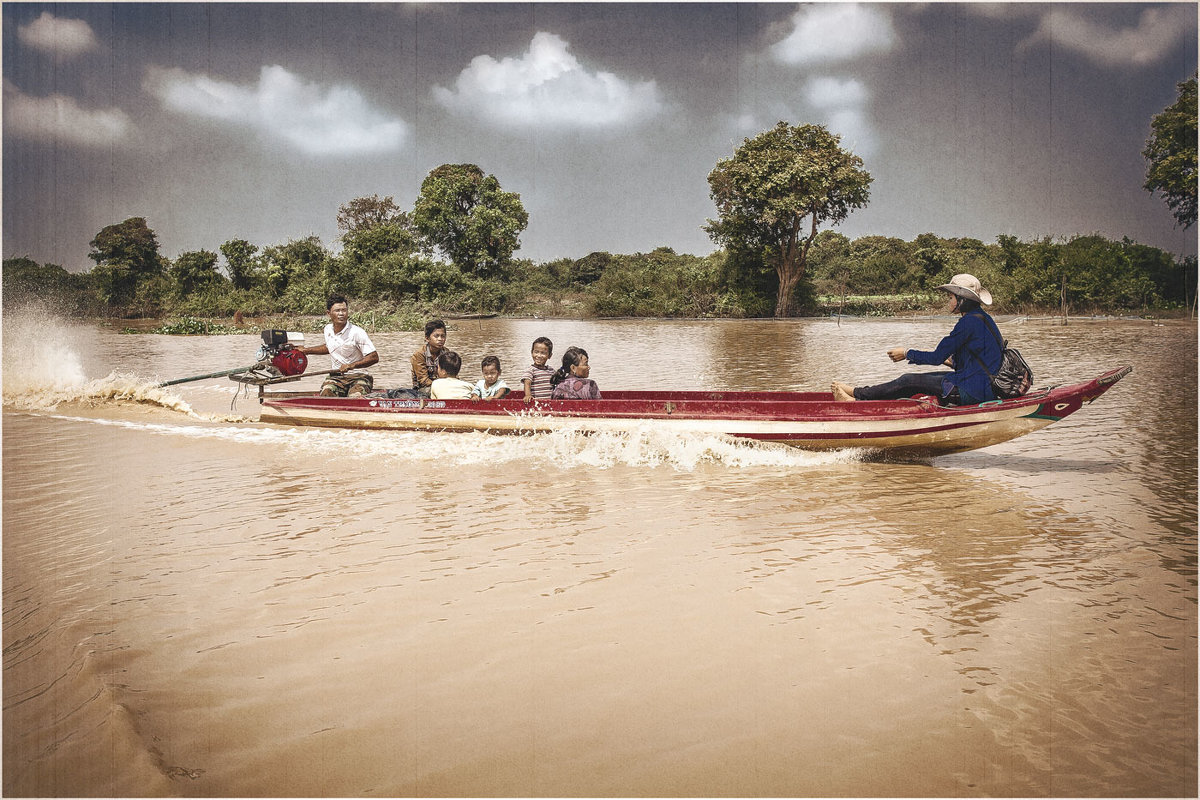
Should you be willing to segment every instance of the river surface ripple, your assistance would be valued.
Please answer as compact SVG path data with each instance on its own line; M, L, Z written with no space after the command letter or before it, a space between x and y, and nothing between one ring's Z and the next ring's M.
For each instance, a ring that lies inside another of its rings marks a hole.
M700 436L668 436L648 425L622 436L556 434L530 438L278 428L256 423L257 405L223 378L155 390L152 382L251 363L258 337L140 337L20 315L4 318L3 515L3 790L6 795L358 796L363 795L716 796L1196 796L1196 593L1197 481L1196 326L1184 323L1001 320L1002 329L1034 366L1038 385L1082 380L1127 362L1135 371L1096 403L1050 428L989 449L916 464L872 463L853 453L815 454ZM952 320L644 322L456 321L449 336L473 381L483 354L500 354L507 378L518 379L535 335L585 347L600 388L827 389L831 379L871 382L900 374L883 353L893 345L931 348ZM402 386L420 334L378 334L377 386Z

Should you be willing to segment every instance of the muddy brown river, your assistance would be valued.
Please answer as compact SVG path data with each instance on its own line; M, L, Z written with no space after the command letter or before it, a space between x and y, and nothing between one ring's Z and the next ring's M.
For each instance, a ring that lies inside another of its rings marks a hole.
M707 436L668 436L649 423L625 435L512 437L272 427L257 422L257 403L225 378L154 389L153 382L253 363L258 336L141 336L19 313L3 319L3 794L11 796L1195 796L1197 792L1197 336L1192 322L998 319L1035 369L1036 385L1079 381L1124 363L1135 371L1095 403L1049 428L992 448L921 463L885 463L851 452L816 454ZM884 353L896 345L930 348L953 322L945 317L913 320L627 321L464 320L452 323L448 339L474 382L482 355L499 354L507 379L518 381L535 335L586 348L600 389L827 389L831 380L878 381L900 374ZM421 334L378 334L377 387L402 386Z

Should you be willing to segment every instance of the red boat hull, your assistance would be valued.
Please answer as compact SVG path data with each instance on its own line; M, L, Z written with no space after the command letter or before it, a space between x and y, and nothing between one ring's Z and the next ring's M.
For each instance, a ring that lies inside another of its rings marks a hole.
M298 425L375 429L438 431L484 431L492 433L527 434L566 430L587 432L626 431L645 424L680 433L707 433L780 443L804 449L866 448L903 456L927 457L975 449L1012 439L1058 421L1094 400L1132 370L1126 366L1105 373L1088 382L1033 390L1021 398L960 407L940 407L933 398L874 401L836 402L829 393L705 391L606 391L601 401L538 401L527 405L520 399L493 401L296 397L263 400L262 421Z

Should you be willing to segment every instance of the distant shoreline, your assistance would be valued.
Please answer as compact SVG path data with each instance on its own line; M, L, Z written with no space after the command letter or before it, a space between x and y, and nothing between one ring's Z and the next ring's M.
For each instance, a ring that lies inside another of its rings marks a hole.
M219 335L258 334L261 330L274 328L318 332L328 320L323 316L272 316L245 318L237 326L228 318L173 317L128 319L100 317L86 318L86 322L123 333L138 334L152 333L172 335ZM515 314L462 315L442 315L449 325L483 320L609 322L641 321L658 323L735 322L763 322L782 323L817 320L861 322L877 322L901 320L922 321L949 319L951 315L898 312L886 314L854 315L826 314L783 318L765 317L741 318L725 317L586 317ZM1197 320L1185 311L1171 311L1156 315L1120 315L1100 314L1069 316L1065 319L1060 315L1009 313L992 313L999 324L1014 324L1035 323L1053 325L1133 323L1176 326L1197 325ZM413 332L420 328L368 324L363 327L373 333ZM185 320L187 325L178 325L180 320Z

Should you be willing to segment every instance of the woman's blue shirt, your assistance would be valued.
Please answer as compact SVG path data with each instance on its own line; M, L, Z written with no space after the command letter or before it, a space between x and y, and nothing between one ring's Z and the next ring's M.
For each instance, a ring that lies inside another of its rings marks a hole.
M981 363L993 374L1000 368L1002 351L994 321L984 311L974 311L961 316L949 335L942 339L933 351L907 350L908 363L923 365L941 365L953 355L952 373L943 380L943 397L955 387L959 390L961 404L968 405L996 399L991 384L991 379Z

